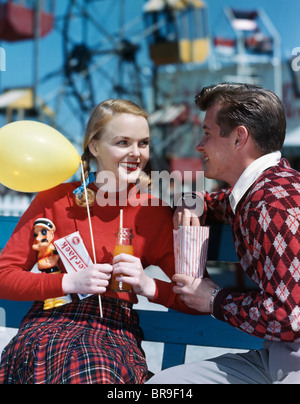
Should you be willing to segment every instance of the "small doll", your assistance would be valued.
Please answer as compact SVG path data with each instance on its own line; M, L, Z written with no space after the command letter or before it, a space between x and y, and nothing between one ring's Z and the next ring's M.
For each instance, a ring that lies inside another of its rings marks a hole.
M34 243L32 247L34 250L38 251L37 263L39 271L49 274L57 274L61 272L57 265L59 258L59 256L52 242L56 228L53 222L48 219L44 218L39 218L34 223ZM44 305L44 310L50 309L55 307L59 307L69 303L69 299L66 295L62 297L59 297L45 300Z

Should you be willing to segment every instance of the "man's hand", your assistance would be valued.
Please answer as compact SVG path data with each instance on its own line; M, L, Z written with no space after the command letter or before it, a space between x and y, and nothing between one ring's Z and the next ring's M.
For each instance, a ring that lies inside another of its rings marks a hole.
M204 210L204 196L200 193L189 193L179 197L179 200L175 195L174 199L175 205L177 208L175 212L173 221L175 230L179 229L180 226L200 226L200 220L203 214ZM203 225L204 217L201 223Z
M173 219L174 229L177 230L182 226L200 226L200 220L198 216L192 211L184 207L178 207L175 212Z
M218 288L218 285L214 283L212 279L208 278L201 279L187 276L180 274L175 274L172 279L175 284L176 284L173 288L174 293L178 294L181 300L190 308L198 311L204 313L212 314L212 309L210 303L211 297L214 290Z

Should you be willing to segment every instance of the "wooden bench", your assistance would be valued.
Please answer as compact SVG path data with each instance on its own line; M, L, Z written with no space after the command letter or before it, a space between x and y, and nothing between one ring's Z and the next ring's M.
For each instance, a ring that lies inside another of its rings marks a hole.
M262 347L262 340L242 332L220 321L214 319L210 316L199 316L189 315L170 310L166 312L145 310L137 310L140 318L140 325L143 331L145 341L160 342L164 342L164 349L162 365L162 369L177 365L184 363L186 350L187 345L206 346L241 349L258 349ZM237 258L233 245L231 231L230 227L226 225L213 225L211 228L210 241L208 255L208 260L216 261L237 262ZM0 300L0 326L18 328L23 317L28 310L31 304L30 302L16 302L4 300ZM18 221L17 217L0 217L0 250L4 247ZM5 313L5 319L1 317L1 313Z

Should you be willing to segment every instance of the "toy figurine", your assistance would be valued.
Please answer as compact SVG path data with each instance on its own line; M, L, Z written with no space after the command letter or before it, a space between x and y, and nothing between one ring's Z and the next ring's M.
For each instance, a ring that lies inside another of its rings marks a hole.
M56 274L61 272L57 265L59 258L59 256L52 242L56 228L53 222L48 219L44 218L39 218L34 223L34 243L32 247L33 249L38 251L37 263L39 271L49 274ZM44 310L50 309L55 307L59 307L66 304L70 302L68 295L63 297L53 298L45 300L44 305Z

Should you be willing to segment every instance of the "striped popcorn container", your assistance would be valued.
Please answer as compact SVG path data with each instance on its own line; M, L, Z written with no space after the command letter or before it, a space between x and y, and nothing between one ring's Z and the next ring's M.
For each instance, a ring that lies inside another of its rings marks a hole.
M202 278L205 271L207 259L209 236L209 226L187 226L173 231L174 239L175 269L176 273L194 277L197 278Z

